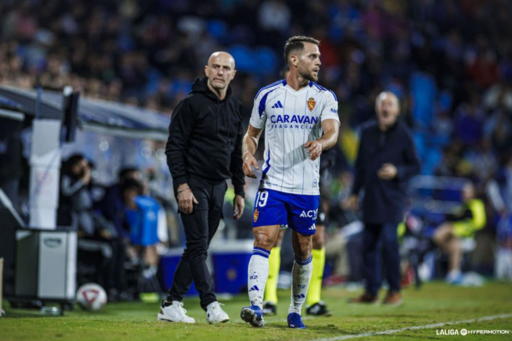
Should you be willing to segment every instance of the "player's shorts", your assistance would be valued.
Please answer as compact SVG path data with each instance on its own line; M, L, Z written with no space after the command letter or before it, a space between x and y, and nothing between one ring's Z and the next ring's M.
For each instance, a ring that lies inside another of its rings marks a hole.
M276 225L287 225L293 230L304 235L313 235L316 231L316 221L320 199L320 195L302 195L286 193L267 189L263 190L259 190L256 197L253 214L253 227Z

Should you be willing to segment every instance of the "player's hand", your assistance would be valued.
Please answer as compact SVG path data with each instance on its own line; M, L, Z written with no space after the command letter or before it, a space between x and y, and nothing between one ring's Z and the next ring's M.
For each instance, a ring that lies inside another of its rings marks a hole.
M378 171L378 175L380 179L386 180L390 180L394 179L397 175L397 169L395 165L388 163L386 163L382 165L382 166Z
M242 216L244 210L245 204L244 199L242 196L238 195L236 195L233 202L234 212L233 217L236 221L237 220Z
M256 160L253 155L245 155L243 161L243 171L246 176L253 178L257 178L253 171L252 170L251 165L252 167L253 165L256 170L260 170Z
M315 160L321 155L323 148L321 143L315 140L311 141L309 141L304 145L307 150L308 151L310 160L314 161Z
M190 188L188 188L179 193L178 194L178 199L179 211L183 214L191 214L193 211L193 204L198 204L198 202L193 194L193 193Z
M346 200L342 202L341 207L346 210L349 209L355 211L357 211L359 207L358 196L356 195L351 195L351 196L346 199Z

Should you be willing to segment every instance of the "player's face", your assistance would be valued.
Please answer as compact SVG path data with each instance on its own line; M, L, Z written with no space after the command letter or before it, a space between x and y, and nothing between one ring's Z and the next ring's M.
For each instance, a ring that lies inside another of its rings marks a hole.
M393 94L387 93L381 93L377 99L376 108L378 121L380 126L389 127L395 124L399 114L399 110L398 99Z
M205 74L208 79L209 84L216 90L223 90L227 88L234 77L236 73L234 61L232 57L229 54L220 52L222 53L216 53L211 56L208 62L208 65L205 66Z
M320 68L321 64L320 57L321 56L318 45L312 43L304 42L304 49L299 57L298 68L298 73L303 77L308 80L313 81L318 81L318 75Z

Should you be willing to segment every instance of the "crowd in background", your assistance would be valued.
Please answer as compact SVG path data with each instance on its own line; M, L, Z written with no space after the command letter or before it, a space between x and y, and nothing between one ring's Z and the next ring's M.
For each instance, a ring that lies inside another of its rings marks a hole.
M344 171L351 168L356 156L358 126L374 115L374 97L384 89L394 92L401 101L402 117L414 131L415 139L422 161L422 174L472 178L481 194L488 196L489 224L495 226L501 217L512 211L512 39L512 2L505 0L331 0L318 1L293 0L120 0L90 0L86 1L54 0L4 0L0 4L0 83L26 88L39 86L59 90L69 83L85 96L123 102L156 110L170 115L174 107L189 91L194 78L202 74L207 58L213 50L227 50L236 58L238 73L231 87L243 103L247 123L255 94L259 88L278 79L283 66L282 47L285 40L292 35L310 35L321 40L322 64L320 84L335 91L338 97L341 126L336 165L332 172L334 181L327 196L335 201L343 186Z

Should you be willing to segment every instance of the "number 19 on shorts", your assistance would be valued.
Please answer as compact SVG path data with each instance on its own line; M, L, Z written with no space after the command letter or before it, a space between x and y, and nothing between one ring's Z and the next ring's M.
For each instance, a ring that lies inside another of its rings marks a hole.
M266 206L269 194L267 191L258 191L255 202L255 206L258 207L264 207Z

